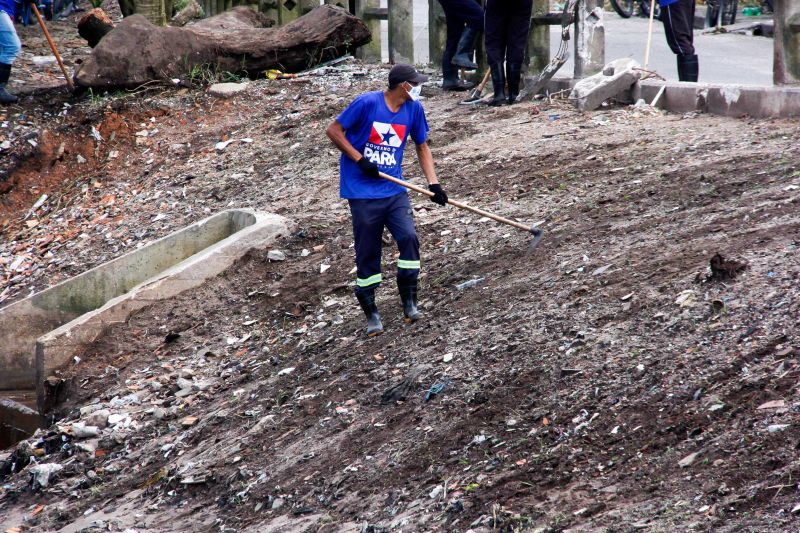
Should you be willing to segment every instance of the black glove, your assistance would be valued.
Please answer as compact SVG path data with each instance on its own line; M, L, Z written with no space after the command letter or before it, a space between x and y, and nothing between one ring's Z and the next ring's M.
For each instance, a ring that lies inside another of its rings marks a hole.
M448 196L447 195L442 188L440 184L429 184L429 190L435 194L431 197L431 201L438 204L443 206L447 204L448 200Z
M379 176L379 170L378 166L363 156L362 158L357 161L357 165L363 173L369 177L378 178Z

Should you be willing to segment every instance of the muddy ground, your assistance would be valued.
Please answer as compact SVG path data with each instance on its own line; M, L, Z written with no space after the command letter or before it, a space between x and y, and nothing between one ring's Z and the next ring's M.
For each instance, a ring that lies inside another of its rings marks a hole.
M392 277L396 255L390 244L384 252L386 279L378 297L387 333L374 339L363 338L363 318L352 295L353 241L346 206L338 198L336 153L323 133L328 123L355 94L381 88L385 69L352 64L343 73L301 82L257 81L233 101L212 99L200 89L164 89L73 102L67 117L39 116L61 158L43 149L8 178L14 185L2 194L4 258L25 254L29 269L5 275L8 302L229 206L254 207L293 218L299 227L291 238L275 244L287 260L270 263L265 249L254 251L223 275L168 302L156 303L110 331L61 376L72 383L60 425L0 455L24 471L5 476L0 489L0 525L34 531L342 531L795 531L800 523L798 366L800 302L800 136L797 121L674 115L616 105L581 114L563 100L493 109L458 106L459 96L425 88L432 147L442 182L451 196L542 227L547 235L533 255L526 255L527 234L413 197L423 251L420 323L403 325ZM101 406L113 416L101 436L90 440L61 436ZM46 487L32 486L23 460L32 453L42 462L64 465ZM709 262L716 253L744 265L709 280ZM413 149L406 155L406 176L419 181ZM31 214L31 205L45 192L49 198ZM400 383L400 395L385 399L387 389ZM460 291L455 285L474 278L481 281ZM24 105L48 106L37 95ZM215 142L237 139L221 152Z

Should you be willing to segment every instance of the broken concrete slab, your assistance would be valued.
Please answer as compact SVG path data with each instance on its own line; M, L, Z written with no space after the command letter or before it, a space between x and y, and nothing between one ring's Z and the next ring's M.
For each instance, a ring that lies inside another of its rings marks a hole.
M124 320L134 311L155 300L164 299L196 286L227 268L237 259L252 248L266 248L278 238L288 234L292 222L283 217L250 209L234 209L221 212L164 237L138 249L12 304L0 310L0 368L5 369L0 378L0 390L34 388L57 368L69 362L85 345L98 337L111 324Z
M569 97L574 101L577 108L582 111L587 111L597 109L606 100L630 90L631 86L638 81L642 71L636 70L640 65L635 60L628 58L622 58L611 62L605 66L601 72L577 82Z
M209 94L221 98L230 98L245 91L248 85L247 83L232 83L217 83L210 86L208 90Z
M632 102L642 99L647 103L651 102L663 87L665 91L656 103L656 107L675 113L684 113L693 111L732 117L775 118L800 117L800 87L775 87L739 85L652 81L648 80L636 83L628 90L616 96L619 100ZM547 83L546 90L551 93L572 89L580 80L558 76Z

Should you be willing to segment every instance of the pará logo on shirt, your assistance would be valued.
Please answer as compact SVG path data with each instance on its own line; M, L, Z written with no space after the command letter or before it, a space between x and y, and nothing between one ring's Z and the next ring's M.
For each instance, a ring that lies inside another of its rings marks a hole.
M396 165L395 151L401 147L405 138L406 126L401 124L391 124L374 121L369 138L364 150L364 156L372 162L380 166L391 167Z

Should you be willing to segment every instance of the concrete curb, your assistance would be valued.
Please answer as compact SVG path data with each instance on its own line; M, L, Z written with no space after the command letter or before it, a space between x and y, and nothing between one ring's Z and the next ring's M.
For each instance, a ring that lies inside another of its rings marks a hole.
M172 297L222 272L251 249L267 247L281 237L289 234L293 223L283 217L250 209L233 209L221 212L186 227L140 248L8 306L0 310L0 366L0 389L37 389L41 407L43 382L50 374L70 361L113 324L124 321L135 311L155 301Z
M634 102L641 98L650 104L663 85L667 88L655 106L671 112L680 113L695 111L731 117L774 118L800 117L800 87L774 87L739 85L729 85L677 82L642 81L634 85L632 89L621 94L619 99ZM551 93L572 88L578 80L570 78L559 77L551 79L546 88Z

